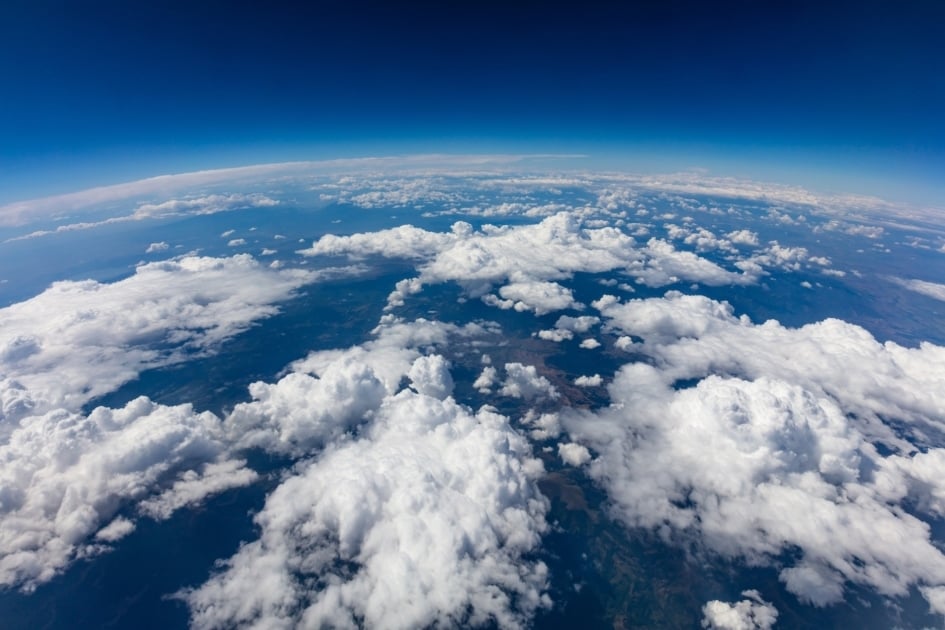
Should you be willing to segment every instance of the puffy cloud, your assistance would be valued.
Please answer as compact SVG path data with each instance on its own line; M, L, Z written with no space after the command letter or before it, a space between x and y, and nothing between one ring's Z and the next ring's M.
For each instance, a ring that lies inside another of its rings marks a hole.
M145 253L156 253L168 250L169 248L169 244L165 242L152 242L147 248Z
M544 519L547 505L534 484L542 471L541 463L531 457L528 443L511 429L504 417L485 410L473 415L450 398L441 400L406 390L388 398L360 438L340 443L277 487L256 519L261 531L261 539L243 545L206 584L181 594L190 606L195 628L365 625L398 628L495 623L506 628L522 625L537 608L551 605L546 594L547 570L543 564L524 557L536 547L547 526Z
M559 394L547 378L538 374L534 365L526 366L520 363L514 362L505 364L506 377L499 392L501 395L529 400L546 398L551 399L557 399Z
M559 317L555 325L557 329L572 331L578 333L583 333L588 331L592 327L600 323L600 319L595 316L581 316L575 317L564 315Z
M521 419L521 423L525 426L530 428L529 435L533 440L545 440L558 437L561 432L561 425L558 413L539 413L532 409L529 409L525 416Z
M732 242L739 245L756 246L759 244L758 234L748 229L743 229L730 232L725 236Z
M582 375L574 379L574 384L580 387L598 387L602 384L603 380L600 374L595 374L591 376Z
M140 398L119 411L100 407L87 416L60 409L40 415L26 413L19 423L8 423L9 439L0 448L0 584L30 588L49 579L74 559L104 550L103 543L116 541L134 529L134 523L123 515L132 512L163 520L179 509L196 505L210 495L254 482L258 476L237 454L246 448L258 448L302 457L350 438L350 430L375 416L389 394L395 393L406 375L421 394L447 399L453 386L447 363L441 356L419 354L441 344L495 331L481 324L458 326L423 320L408 322L386 315L375 331L375 339L355 348L314 353L292 365L294 370L274 384L258 382L250 386L252 400L237 405L224 421L209 413L196 414L189 406L165 407ZM22 342L8 352L10 361L34 352ZM4 402L9 408L17 405L16 398Z
M464 227L454 228L453 233L434 233L407 224L395 228L368 233L361 233L348 236L324 235L310 248L301 250L297 253L308 256L325 255L348 255L363 256L376 255L400 258L427 258L456 241L458 231L463 231Z
M40 295L0 310L0 374L5 378L0 393L5 421L11 422L28 412L37 414L59 407L75 410L90 399L103 394L136 377L141 370L166 365L210 350L226 339L248 328L254 321L278 312L273 303L288 298L296 288L317 278L314 273L297 271L272 272L245 255L228 258L187 257L179 260L150 263L138 267L130 278L108 284L92 281L56 282Z
M210 412L196 413L188 404L169 408L140 397L120 409L97 408L87 416L58 410L24 419L0 448L0 585L30 588L51 578L76 557L97 552L86 541L99 530L98 540L115 541L133 529L127 520L112 521L119 510L146 496L150 489L173 480L196 462L213 462L224 453L220 420Z
M228 241L227 245L230 247L235 247L242 246L246 244L246 240L242 238L238 238L236 239L232 239Z
M582 341L579 345L580 348L592 350L597 348L602 345L599 341L593 338L587 338Z
M376 409L387 392L384 385L370 366L352 356L341 356L323 369L319 378L309 374L292 372L273 384L257 382L249 386L253 401L238 404L227 419L227 430L235 444L242 448L259 447L272 451L302 454L351 429L364 419L365 414Z
M454 384L449 369L449 362L440 355L418 357L413 364L407 374L415 390L419 393L443 400L452 393Z
M557 321L554 329L546 330L542 330L537 333L538 338L559 342L572 339L575 333L581 333L586 332L592 327L600 322L599 318L595 316L583 316L575 317L563 315Z
M606 297L594 303L602 312L611 328L641 340L632 347L653 357L672 379L679 380L696 378L712 373L736 375L751 378L767 376L798 384L809 391L838 400L867 426L870 438L883 439L892 447L910 450L911 446L896 437L881 418L896 418L911 424L945 426L945 348L924 342L917 348L907 348L891 342L879 343L864 328L835 319L829 319L794 329L787 328L772 320L756 326L746 316L736 317L730 304L699 296L689 296L670 291L664 298L633 300L621 304L616 298Z
M473 387L483 394L487 394L491 392L491 389L496 382L498 373L496 368L491 366L485 366L480 374L473 383Z
M431 232L410 226L348 236L325 235L301 254L310 255L347 255L357 257L377 255L418 260L419 276L393 293L390 302L394 306L401 304L405 296L419 291L424 285L455 281L474 297L487 295L494 285L506 285L501 299L493 295L487 302L510 309L521 302L524 310L536 299L548 300L547 309L572 307L570 293L546 284L551 281L569 278L576 272L600 272L621 270L649 286L661 286L681 281L699 282L711 285L745 284L753 282L758 272L754 268L742 273L729 271L691 252L679 251L666 241L652 238L644 247L639 247L631 236L614 227L587 228L580 212L562 212L531 225L499 227L488 225L477 232L467 223L457 222L450 233Z
M687 251L679 251L670 242L651 237L643 251L645 256L628 266L626 271L648 286L659 287L682 281L702 283L711 286L750 284L756 280L755 270L747 270L743 274L726 270L709 260Z
M647 363L630 363L619 370L609 388L611 406L598 412L570 411L561 418L572 439L593 449L597 456L589 466L590 475L608 490L618 516L630 525L658 529L671 538L694 538L723 556L779 568L782 582L803 601L822 606L842 599L846 582L869 586L884 596L904 596L915 585L934 598L945 583L945 556L933 542L923 514L945 514L945 449L915 445L925 427L945 424L945 348L926 344L911 349L889 342L881 344L862 328L833 319L791 330L772 320L757 326L746 317L735 317L730 306L707 298L669 292L666 297L623 303L606 297L596 302L611 329L629 335L623 347L648 357Z
M487 329L478 323L460 326L421 319L409 322L387 315L373 332L374 338L366 343L346 349L313 352L290 366L291 372L275 383L255 382L248 388L253 400L238 404L227 419L226 428L232 442L238 448L257 447L272 451L302 456L356 428L375 412L385 397L398 391L403 378L407 377L416 391L437 398L445 398L451 394L453 386L448 361L438 354L421 356L421 349L430 350L454 341L486 334Z
M560 342L572 339L574 335L573 331L556 328L552 329L542 330L538 331L537 336L541 339L547 340L555 342Z
M558 453L562 460L567 464L578 467L590 461L591 455L588 449L582 445L574 443L562 443L558 445Z
M504 301L497 305L503 306L508 304L517 311L534 311L536 317L551 312L571 308L578 308L582 306L574 300L571 290L553 282L548 282L526 281L528 282L514 282L499 288L499 294Z
M762 267L782 269L788 271L798 271L806 264L815 264L821 266L828 266L832 263L826 257L818 256L812 256L807 248L794 246L785 246L775 241L771 241L766 247L758 251L748 258L737 262L735 266L747 272Z
M763 600L758 592L754 590L743 591L742 596L747 598L733 604L716 600L709 601L703 608L703 616L702 627L712 630L770 630L776 623L778 616L778 610L771 604Z

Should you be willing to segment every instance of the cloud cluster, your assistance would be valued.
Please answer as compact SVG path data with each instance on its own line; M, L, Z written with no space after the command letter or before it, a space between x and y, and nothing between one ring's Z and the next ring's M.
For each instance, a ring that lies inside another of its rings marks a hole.
M276 313L274 303L286 299L300 286L317 278L312 272L288 270L274 273L245 254L228 258L189 257L140 265L133 275L118 282L74 281L56 282L40 295L0 310L0 418L7 427L27 413L39 414L60 407L72 410L136 377L142 370L168 364L201 354L249 327L254 321Z
M259 319L276 313L274 303L290 296L296 288L319 277L316 272L270 272L247 255L220 259L192 257L140 265L132 276L109 285L92 281L56 283L36 297L0 310L0 584L30 588L49 579L75 558L95 553L133 530L132 509L153 518L166 518L175 510L201 502L207 495L252 483L257 475L232 455L234 441L219 418L209 413L196 413L188 406L168 407L140 398L119 409L97 408L85 415L79 411L89 401L136 377L141 371L206 354Z
M572 439L589 447L595 455L589 473L608 490L618 517L631 525L657 529L670 539L693 538L722 556L777 568L788 590L807 602L822 606L841 600L847 581L867 586L886 596L905 596L911 587L919 587L937 611L939 591L945 586L945 556L932 541L927 519L945 514L945 449L915 446L926 429L942 428L945 418L945 348L926 344L912 350L892 343L880 344L864 329L833 319L791 330L772 320L760 325L734 315L730 306L704 297L669 293L665 297L621 303L611 296L595 302L610 329L625 334L619 345L649 360L623 366L608 387L612 405L597 412L570 411L561 418Z
M188 404L169 408L139 397L121 409L97 408L87 416L58 410L24 419L0 448L0 586L18 585L28 589L50 578L75 558L98 551L87 539L101 529L98 539L109 543L130 532L133 526L127 518L108 524L118 511L171 480L197 462L214 462L224 451L220 420L211 413L195 413ZM176 508L224 488L245 484L252 480L240 466L226 468L226 479L215 478L211 463L209 486L205 475L195 471L186 479L187 485L171 487L152 508L165 516Z
M517 362L505 363L506 376L499 390L500 395L528 400L555 399L559 397L559 393L547 378L538 374L537 369L532 365L527 366Z
M485 410L475 415L445 396L440 360L424 356L409 369L420 391L437 382L434 396L405 389L385 399L357 439L339 441L273 491L256 520L262 532L259 540L245 544L206 584L181 594L191 608L193 625L198 628L295 625L344 627L358 625L404 628L494 622L503 627L519 626L539 607L548 606L546 566L526 557L540 542L547 504L534 485L543 467L531 457L528 442L512 430L504 417Z
M698 282L714 286L754 282L755 271L743 272L729 271L691 252L677 250L667 241L652 238L642 247L632 237L613 227L585 227L580 212L562 212L531 225L499 227L488 225L476 232L468 223L457 222L449 233L432 232L411 226L345 236L326 235L301 253L307 256L344 254L355 257L374 255L418 259L419 276L398 287L391 299L391 305L401 304L405 296L418 292L424 285L455 281L474 297L487 295L495 285L502 285L499 297L493 296L487 300L499 307L544 311L575 306L568 290L550 282L570 278L577 272L595 273L618 270L650 286L662 286L682 281Z
M703 616L702 627L712 630L770 630L776 623L778 616L778 611L773 605L763 600L758 592L754 590L743 591L742 596L747 598L733 604L716 600L709 601L703 608Z
M513 309L519 312L532 311L537 317L552 312L572 308L581 309L583 305L575 301L571 290L555 282L520 281L511 283L499 288L499 298L492 294L485 295L482 299L488 304L504 309Z

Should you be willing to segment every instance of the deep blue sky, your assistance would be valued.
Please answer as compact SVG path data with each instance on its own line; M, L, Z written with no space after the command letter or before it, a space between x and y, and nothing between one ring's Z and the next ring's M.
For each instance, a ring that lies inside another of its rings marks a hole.
M721 174L751 174L856 190L945 203L945 1L806 2L794 0L595 2L431 2L169 2L5 0L0 13L0 202L164 172L280 160L419 151L576 151L668 167L706 166Z

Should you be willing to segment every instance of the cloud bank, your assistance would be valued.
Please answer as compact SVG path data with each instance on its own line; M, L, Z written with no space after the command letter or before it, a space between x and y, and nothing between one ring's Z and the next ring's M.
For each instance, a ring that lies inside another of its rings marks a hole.
M791 330L772 320L758 326L745 317L735 317L730 306L707 298L670 292L666 297L622 303L610 296L595 302L610 330L626 335L619 346L649 360L625 364L608 387L612 404L597 412L568 411L561 419L572 439L589 447L594 455L588 473L609 491L615 515L630 525L655 529L671 540L693 539L724 557L777 568L787 589L809 604L826 605L841 600L847 582L865 585L886 596L903 596L917 586L939 613L938 594L945 585L945 556L932 540L928 520L943 515L945 449L915 446L925 428L939 430L945 420L945 348L927 344L911 349L891 343L879 344L862 328L833 319Z

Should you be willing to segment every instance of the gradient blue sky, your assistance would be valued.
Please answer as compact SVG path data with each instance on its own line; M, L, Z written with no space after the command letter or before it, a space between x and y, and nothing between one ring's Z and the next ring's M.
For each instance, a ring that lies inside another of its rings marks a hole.
M703 166L715 174L759 177L827 190L873 193L945 207L945 2L937 0L811 2L773 0L602 2L426 2L173 2L5 0L0 13L0 203L163 173L273 161L416 152L525 151L588 153L590 165L661 171Z

